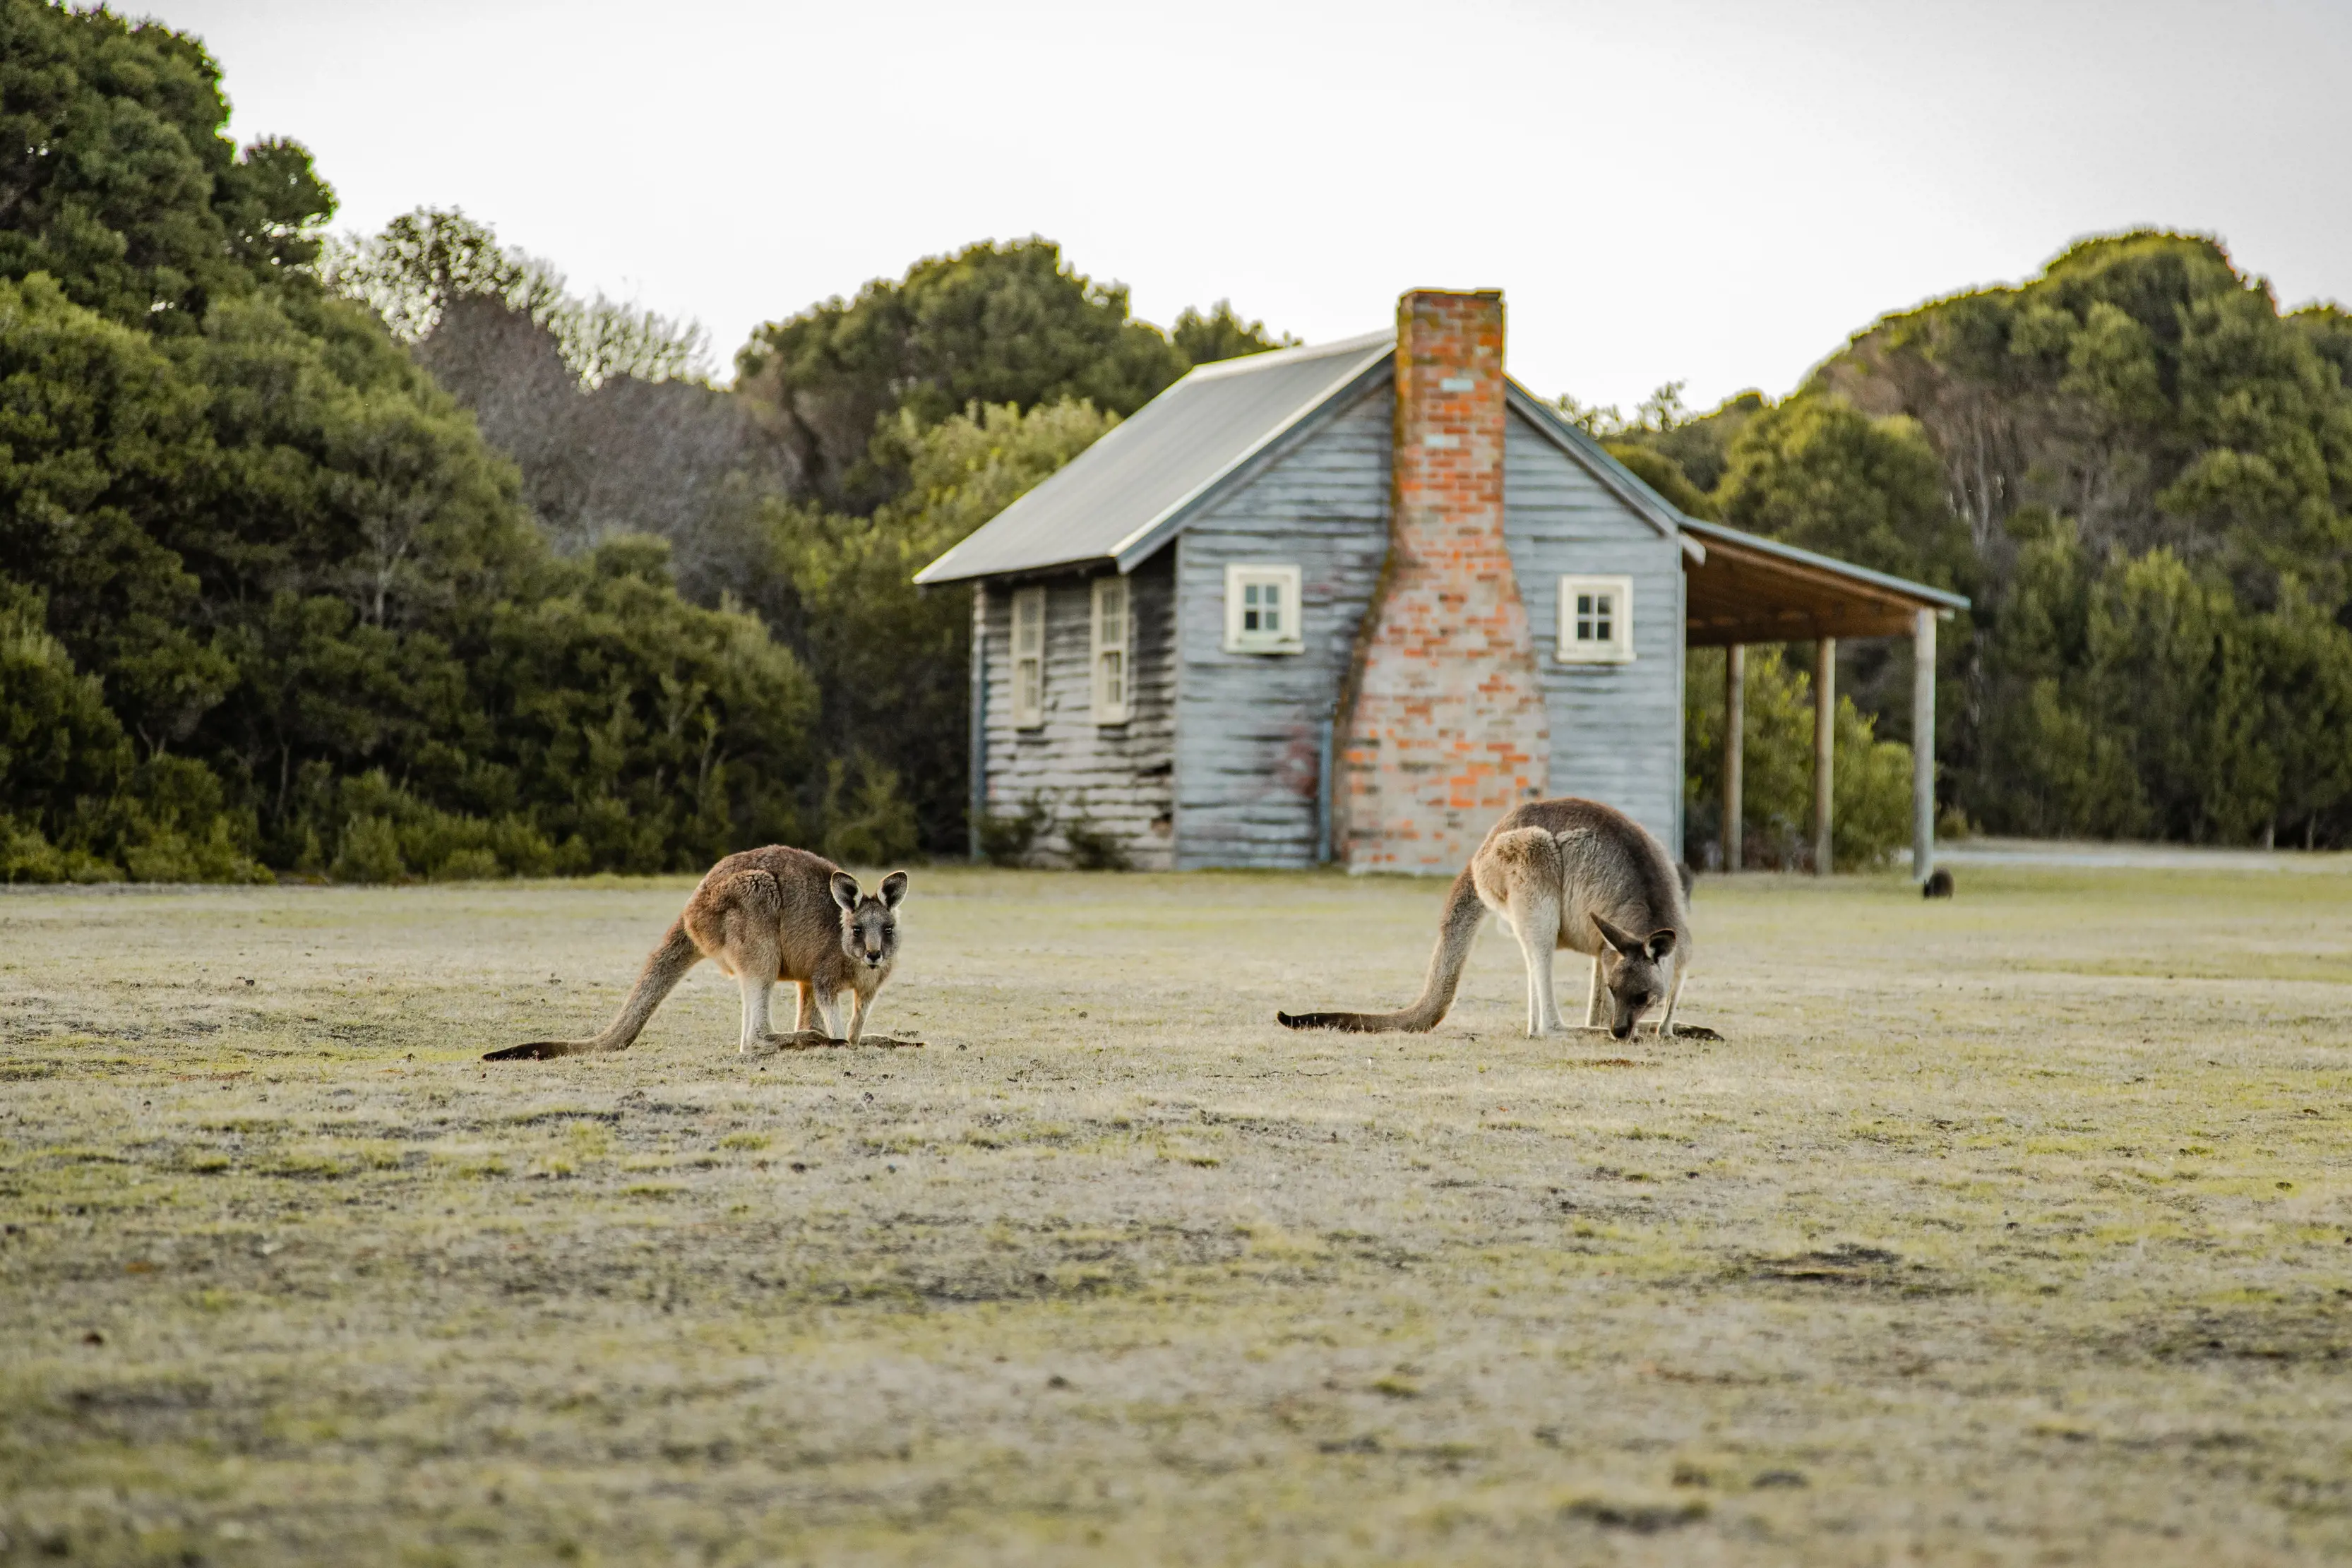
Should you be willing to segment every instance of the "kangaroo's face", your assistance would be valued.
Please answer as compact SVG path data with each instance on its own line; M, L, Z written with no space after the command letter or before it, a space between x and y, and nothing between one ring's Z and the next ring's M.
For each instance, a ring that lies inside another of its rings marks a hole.
M1601 956L1602 980L1613 1004L1610 1033L1618 1040L1626 1040L1647 1010L1666 1001L1672 980L1670 958L1676 947L1676 932L1671 927L1662 928L1645 936L1636 936L1595 915L1594 924L1606 943Z
M846 873L837 873L831 878L831 893L840 911L843 951L856 963L870 969L881 969L894 959L898 942L895 914L907 891L909 876L904 871L892 873L882 881L877 894L862 894L856 880Z

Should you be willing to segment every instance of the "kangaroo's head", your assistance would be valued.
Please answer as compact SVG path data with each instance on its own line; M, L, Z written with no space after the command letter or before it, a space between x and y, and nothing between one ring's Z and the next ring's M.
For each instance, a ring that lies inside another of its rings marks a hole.
M1663 927L1644 936L1635 936L1595 915L1594 924L1606 945L1601 956L1602 981L1612 1001L1611 1036L1621 1040L1629 1038L1640 1019L1652 1006L1665 1002L1672 980L1670 958L1676 949L1677 933L1673 927Z
M898 941L895 914L909 885L908 873L900 870L884 877L876 894L862 894L854 876L837 871L829 881L832 894L840 910L843 949L853 961L878 969L893 960Z

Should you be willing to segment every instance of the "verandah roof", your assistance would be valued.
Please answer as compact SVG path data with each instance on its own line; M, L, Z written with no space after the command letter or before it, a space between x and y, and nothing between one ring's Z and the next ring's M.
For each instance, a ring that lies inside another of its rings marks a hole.
M1911 635L1916 612L1925 609L1944 617L1970 604L1966 597L1879 572L1716 523L1685 517L1682 526L1707 545L1704 560L1685 561L1686 645L1705 646Z

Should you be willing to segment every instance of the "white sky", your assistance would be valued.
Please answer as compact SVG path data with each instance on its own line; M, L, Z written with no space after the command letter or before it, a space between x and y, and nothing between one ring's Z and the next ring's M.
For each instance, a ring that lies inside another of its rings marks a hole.
M1158 322L1219 298L1312 342L1381 327L1408 287L1503 287L1510 311L1510 368L1532 390L1627 405L1669 378L1699 407L1751 384L1778 395L1877 314L1973 284L2024 277L2074 236L2149 223L2217 233L2290 304L2352 296L2352 5L2306 0L1772 5L1728 0L1584 3L1120 4L633 4L621 0L150 0L163 21L203 37L222 63L237 138L285 133L307 143L344 203L336 225L371 230L416 204L457 205L567 272L572 283L706 324L723 375L751 327L976 238L1050 235L1081 271L1129 284L1138 315Z

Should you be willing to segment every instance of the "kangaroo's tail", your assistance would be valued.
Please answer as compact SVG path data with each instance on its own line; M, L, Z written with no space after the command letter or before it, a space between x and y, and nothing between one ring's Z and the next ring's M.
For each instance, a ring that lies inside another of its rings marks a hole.
M579 1040L536 1041L488 1052L484 1061L545 1060L578 1054L619 1051L632 1044L660 1004L701 956L687 931L682 918L674 923L647 960L635 988L614 1019L597 1035Z
M1475 938L1486 912L1475 888L1472 871L1466 867L1454 881L1445 904L1440 931L1420 997L1405 1009L1388 1013L1321 1012L1295 1015L1277 1012L1277 1022L1293 1030L1325 1029L1354 1032L1426 1032L1440 1023L1448 1013Z

